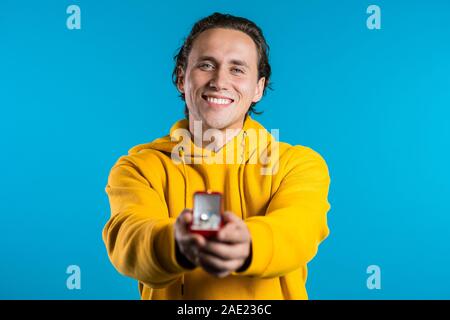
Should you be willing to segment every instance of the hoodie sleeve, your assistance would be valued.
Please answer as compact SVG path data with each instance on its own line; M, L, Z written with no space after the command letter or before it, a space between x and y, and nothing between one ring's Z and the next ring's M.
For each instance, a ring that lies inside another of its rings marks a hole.
M242 272L235 272L232 274L238 275L267 278L282 276L306 264L316 255L319 245L329 234L326 215L330 207L327 199L330 180L326 164L319 154L306 147L296 146L295 151L286 167L285 174L278 189L271 200L264 216L253 216L245 220L252 238L252 259L248 268Z
M103 240L106 246L108 255L112 263L120 273L140 281L153 288L164 288L179 278L183 272L188 271L178 264L175 255L174 225L175 219L169 217L167 206L163 202L159 195L152 187L151 183L142 176L137 166L131 161L121 158L111 170L106 188L110 203L111 215L103 230Z

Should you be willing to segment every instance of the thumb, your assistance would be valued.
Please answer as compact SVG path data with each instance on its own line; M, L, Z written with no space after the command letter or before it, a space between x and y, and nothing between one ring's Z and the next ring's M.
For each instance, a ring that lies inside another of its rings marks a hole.
M184 209L181 213L177 219L179 221L178 223L184 228L186 228L191 222L193 218L192 215L192 211L189 209Z
M184 220L185 224L190 224L192 222L193 218L192 212L190 210L186 210L185 212L184 210L183 222Z

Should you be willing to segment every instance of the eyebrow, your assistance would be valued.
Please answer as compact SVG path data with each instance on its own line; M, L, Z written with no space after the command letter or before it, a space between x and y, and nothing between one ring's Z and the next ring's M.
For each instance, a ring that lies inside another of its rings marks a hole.
M247 68L249 68L249 66L245 61L237 59L233 59L229 62L234 65L243 66ZM200 57L199 57L198 61L203 61L207 60L211 61L215 63L219 63L218 62L214 57L210 56L202 56Z

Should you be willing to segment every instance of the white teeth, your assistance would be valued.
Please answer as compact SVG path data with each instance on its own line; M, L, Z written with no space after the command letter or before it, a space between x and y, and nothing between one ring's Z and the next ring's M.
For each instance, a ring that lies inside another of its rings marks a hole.
M209 97L207 97L207 100L210 102L217 104L229 104L233 101L230 99L221 99Z

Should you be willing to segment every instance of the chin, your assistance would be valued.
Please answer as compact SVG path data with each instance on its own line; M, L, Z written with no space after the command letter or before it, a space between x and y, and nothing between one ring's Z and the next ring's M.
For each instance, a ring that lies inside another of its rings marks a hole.
M220 129L222 129L228 127L232 121L231 122L231 117L228 113L218 112L207 112L201 116L209 128Z
M224 119L206 119L206 122L209 128L218 129L220 130L228 127L230 122Z

